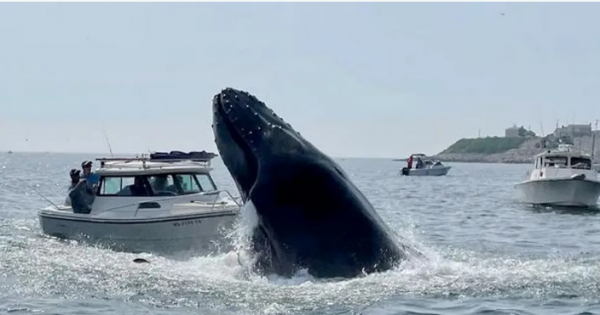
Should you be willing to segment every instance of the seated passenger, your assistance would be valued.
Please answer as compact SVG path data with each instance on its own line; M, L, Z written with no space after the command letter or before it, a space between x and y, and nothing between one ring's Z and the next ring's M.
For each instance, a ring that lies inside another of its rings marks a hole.
M167 190L168 180L168 175L157 175L154 180L152 184L152 187L155 191L160 190L164 191Z
M155 195L160 196L167 196L178 195L178 193L177 189L175 185L169 185L168 180L170 175L166 175L162 174L164 175L156 175L151 185L151 186L154 191Z
M124 187L117 195L143 196L147 196L149 195L147 190L146 189L143 178L142 176L135 176L134 180L134 184Z

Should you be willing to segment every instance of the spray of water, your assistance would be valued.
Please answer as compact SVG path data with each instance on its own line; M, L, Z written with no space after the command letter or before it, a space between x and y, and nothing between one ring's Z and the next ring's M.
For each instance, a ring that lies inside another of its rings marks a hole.
M339 305L347 307L360 307L400 296L450 297L455 298L494 297L530 298L535 297L561 297L596 298L600 290L600 266L584 257L520 258L478 253L467 250L433 246L419 242L418 235L408 222L399 235L403 242L409 242L426 256L422 259L408 259L395 270L342 281L314 279L302 271L290 279L258 276L251 271L252 257L247 250L248 240L258 220L252 204L247 203L238 223L229 235L234 249L226 253L193 258L183 261L148 254L142 255L114 252L106 249L41 237L36 220L12 218L1 220L2 232L10 225L11 234L0 234L0 292L10 292L19 296L84 298L97 297L106 299L127 301L162 307L204 307L216 312L259 311L269 314L303 312ZM150 260L151 264L136 264L131 261L138 257Z

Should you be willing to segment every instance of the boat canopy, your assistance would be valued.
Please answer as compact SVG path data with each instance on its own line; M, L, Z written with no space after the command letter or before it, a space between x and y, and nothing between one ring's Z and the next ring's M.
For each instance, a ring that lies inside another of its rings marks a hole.
M211 171L211 160L218 155L204 151L187 153L179 151L172 151L168 153L163 152L151 153L148 157L147 155L125 158L98 158L95 160L100 161L100 167L96 172L101 176L105 176L117 174L154 174L178 172L184 172L207 173Z

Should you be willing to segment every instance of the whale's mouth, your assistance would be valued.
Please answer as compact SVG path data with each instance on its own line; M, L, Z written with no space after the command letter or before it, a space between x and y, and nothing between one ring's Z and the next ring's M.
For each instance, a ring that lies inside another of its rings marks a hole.
M246 110L241 106L232 106L232 104L226 104L226 93L231 91L225 90L215 96L213 100L213 129L215 136L215 140L222 158L227 166L244 200L247 201L248 195L257 178L258 168L258 160L256 155L256 148L252 146L247 137L247 127L251 127L253 122L245 121L237 117L248 117L241 111Z

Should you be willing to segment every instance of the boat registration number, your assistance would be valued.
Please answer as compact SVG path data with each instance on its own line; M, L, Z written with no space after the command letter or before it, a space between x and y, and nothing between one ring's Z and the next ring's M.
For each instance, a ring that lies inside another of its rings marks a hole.
M193 225L201 224L201 220L200 219L196 219L195 220L191 220L180 222L176 222L172 224L176 227L177 227Z

